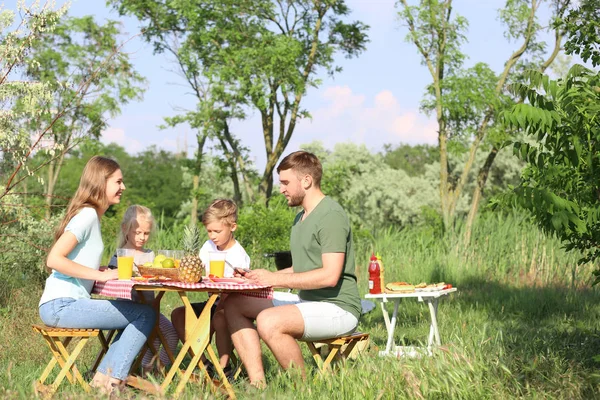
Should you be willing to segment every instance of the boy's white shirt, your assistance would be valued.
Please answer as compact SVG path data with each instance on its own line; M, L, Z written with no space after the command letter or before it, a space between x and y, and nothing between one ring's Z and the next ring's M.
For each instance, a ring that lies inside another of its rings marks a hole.
M232 247L221 252L226 253L226 260L224 273L224 277L234 277L234 272L233 268L245 268L250 269L250 258L242 246L236 239L235 243ZM211 240L207 240L199 251L199 256L206 269L205 275L211 274L210 273L209 251L220 251L217 247Z

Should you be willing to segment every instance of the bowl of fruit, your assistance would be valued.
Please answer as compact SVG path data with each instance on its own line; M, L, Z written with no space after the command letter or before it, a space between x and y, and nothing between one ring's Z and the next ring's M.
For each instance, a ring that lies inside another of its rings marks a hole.
M174 250L159 250L154 258L152 262L147 262L141 265L138 265L139 274L143 277L150 277L167 278L173 280L178 280L179 271L176 267L175 258L173 254Z
M189 283L200 282L205 269L199 257L200 241L200 231L195 227L186 227L183 238L182 246L184 250L158 250L153 261L145 263L137 268L143 277L152 277L167 278L173 280Z

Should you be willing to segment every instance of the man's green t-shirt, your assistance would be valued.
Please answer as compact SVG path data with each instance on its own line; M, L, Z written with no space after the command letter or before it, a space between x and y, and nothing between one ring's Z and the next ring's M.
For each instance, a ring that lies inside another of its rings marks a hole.
M309 215L302 222L303 210L296 217L291 231L290 246L292 255L294 272L304 272L322 268L322 253L345 253L344 265L341 276L336 286L310 290L301 290L298 296L304 301L323 301L335 304L359 318L361 313L361 306L355 273L355 260L353 248L351 227L346 213L336 201L326 196L321 201Z

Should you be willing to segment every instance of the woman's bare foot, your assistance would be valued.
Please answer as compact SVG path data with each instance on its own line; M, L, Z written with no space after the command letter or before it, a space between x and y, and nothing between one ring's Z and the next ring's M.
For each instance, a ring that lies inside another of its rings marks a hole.
M102 373L97 372L94 376L90 385L91 387L95 388L104 394L110 394L114 391L120 389L123 383L123 381L119 379L111 377Z

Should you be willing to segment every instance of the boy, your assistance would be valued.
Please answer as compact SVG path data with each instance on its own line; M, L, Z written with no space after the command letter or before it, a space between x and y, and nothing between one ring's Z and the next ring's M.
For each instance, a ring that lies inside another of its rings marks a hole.
M210 204L203 214L202 220L209 237L200 250L200 258L205 266L209 267L209 252L217 251L225 253L225 264L224 277L234 277L234 268L250 269L250 259L243 247L234 239L234 233L237 228L237 220L238 208L232 200L226 199L217 199ZM216 344L220 359L220 364L228 378L232 377L232 372L229 361L233 346L224 315L223 305L227 295L223 294L212 310L211 330L215 332ZM171 320L181 340L185 341L185 307L179 307L172 312ZM207 303L192 303L196 315L199 316ZM211 272L207 269L206 274Z

